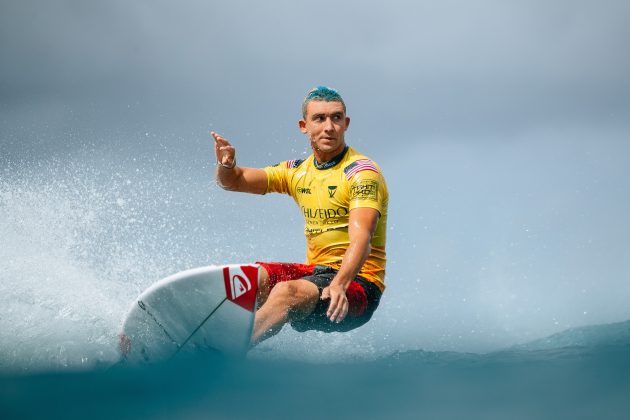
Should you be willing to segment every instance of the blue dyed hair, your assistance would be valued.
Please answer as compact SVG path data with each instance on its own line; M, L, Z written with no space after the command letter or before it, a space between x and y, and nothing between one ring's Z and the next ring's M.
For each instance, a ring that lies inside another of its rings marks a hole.
M338 91L332 88L320 85L310 90L305 98L303 102L302 108L303 118L306 118L306 112L308 103L312 101L339 102L343 105L344 113L346 112L346 107L344 102Z

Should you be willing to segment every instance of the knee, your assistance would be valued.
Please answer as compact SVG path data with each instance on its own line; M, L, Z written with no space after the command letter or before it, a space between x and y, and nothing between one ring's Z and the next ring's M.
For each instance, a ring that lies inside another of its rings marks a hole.
M297 287L293 283L293 281L288 281L284 282L281 282L275 285L272 289L270 293L270 298L273 298L275 300L289 301L295 299L299 291Z

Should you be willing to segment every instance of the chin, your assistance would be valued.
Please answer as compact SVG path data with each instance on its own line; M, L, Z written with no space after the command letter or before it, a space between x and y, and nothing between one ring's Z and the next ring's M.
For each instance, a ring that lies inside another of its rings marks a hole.
M340 145L338 141L333 142L335 143L328 142L324 144L319 146L320 148L320 150L331 151L333 151L340 147L338 146Z

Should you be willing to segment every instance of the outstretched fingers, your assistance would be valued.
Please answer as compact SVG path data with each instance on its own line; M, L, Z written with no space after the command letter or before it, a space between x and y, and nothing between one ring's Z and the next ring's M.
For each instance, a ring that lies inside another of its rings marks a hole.
M215 151L216 157L218 162L223 165L228 167L233 165L235 160L235 149L229 142L229 141L217 133L215 132L210 132L215 141Z

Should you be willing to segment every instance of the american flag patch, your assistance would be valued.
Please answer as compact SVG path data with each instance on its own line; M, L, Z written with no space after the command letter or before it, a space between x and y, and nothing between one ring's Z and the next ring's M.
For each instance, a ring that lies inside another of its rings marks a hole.
M368 159L362 159L354 162L347 166L347 167L343 169L347 179L349 179L357 173L362 171L367 170L373 171L378 173L378 170L372 161Z
M295 168L299 166L303 161L303 160L298 159L296 160L291 160L287 161L287 168Z

